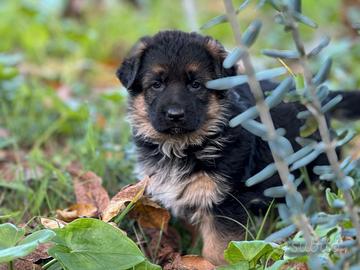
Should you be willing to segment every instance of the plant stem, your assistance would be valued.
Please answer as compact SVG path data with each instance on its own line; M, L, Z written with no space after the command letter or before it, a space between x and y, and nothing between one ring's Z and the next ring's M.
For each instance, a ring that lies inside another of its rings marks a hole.
M54 265L57 261L55 258L51 260L44 265L43 265L42 269L45 270L49 268L50 266Z
M14 268L13 265L14 267L13 261L10 261L9 264L9 270L14 270Z
M307 109L312 113L318 123L318 127L321 138L325 146L325 152L331 167L338 181L342 181L345 177L344 173L341 171L337 154L336 153L336 144L331 141L328 124L324 115L321 111L321 104L316 94L316 87L312 81L312 74L308 64L308 60L300 34L297 23L294 20L289 10L284 11L288 15L292 36L297 49L301 56L299 62L302 68L303 75L305 79L306 85L310 91L311 97L311 102L306 104ZM349 190L343 190L346 206L346 210L349 212L351 220L357 232L357 244L360 248L360 222L358 214L358 210L354 203L353 199Z
M270 141L274 140L277 136L275 128L271 117L269 108L265 102L263 92L255 76L255 71L251 61L247 47L242 43L240 27L236 19L236 15L232 0L224 0L225 7L228 20L229 21L238 47L244 51L242 59L245 69L245 73L248 78L248 82L252 93L254 96L256 103L256 107L259 112L259 114L261 121L265 126L268 134L268 140ZM287 164L284 159L272 151L273 158L282 183L288 194L293 194L296 192L296 188L292 182L289 179L290 172ZM307 217L302 213L292 216L297 221L296 225L303 233L307 249L309 251L313 241L311 237L316 235Z

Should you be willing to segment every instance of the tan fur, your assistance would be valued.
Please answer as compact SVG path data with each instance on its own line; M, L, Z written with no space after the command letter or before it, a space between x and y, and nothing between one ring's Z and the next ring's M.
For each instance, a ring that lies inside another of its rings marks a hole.
M142 81L143 85L147 86L151 84L153 81L154 76L161 76L161 75L165 70L165 68L163 66L159 65L155 65L151 66L151 71L146 73L145 74L142 79Z
M189 179L187 184L184 188L182 192L178 195L177 199L174 203L174 206L181 209L182 208L189 207L198 209L191 214L190 221L194 223L199 221L205 213L209 210L216 204L220 203L228 189L223 179L219 176L211 176L204 172L200 172L192 175Z
M203 240L203 247L202 254L204 258L205 258L215 265L221 265L226 264L224 257L224 251L227 247L230 241L240 241L244 239L244 235L242 230L235 226L234 225L234 230L232 233L226 232L228 233L224 234L220 231L216 227L214 223L214 217L209 215L204 215L201 221L200 230L201 235Z
M133 99L132 104L130 108L129 119L131 123L135 128L136 126L136 135L139 136L137 135L143 136L147 138L154 138L158 136L158 132L154 129L150 122L146 108L145 100L143 95L138 95Z
M215 265L219 265L226 264L226 262L224 259L224 251L228 245L228 241L218 233L214 227L213 218L209 216L205 216L202 220L200 228L201 236L202 234L203 243L202 256L209 261Z
M198 72L201 66L201 64L197 62L193 62L191 63L190 63L186 66L185 70L188 72Z
M174 215L179 216L186 215L191 223L198 223L201 219L215 204L220 203L228 190L228 187L224 178L218 175L209 175L203 172L196 173L188 177L186 175L186 171L182 171L181 168L160 167L153 174L146 190L154 199L162 202L165 207L171 208ZM186 213L188 208L196 209L190 213ZM145 167L145 172L148 173L148 172Z
M216 179L214 179L207 174L203 172L194 174L190 177L189 182L184 188L183 192L179 195L178 199L177 204L181 204L191 206L195 206L204 210L211 208L215 204L221 201L223 195L221 191L219 191L219 187L217 183L215 183L219 181Z
M148 45L143 41L140 41L136 44L135 44L130 53L130 55L134 56L138 56L142 54L144 52Z
M201 145L208 135L209 136L216 134L219 130L219 126L225 122L225 107L221 105L214 95L211 95L208 107L207 119L203 125L197 130L188 134L176 135L165 134L157 132L152 126L146 110L146 105L144 95L141 94L135 97L134 97L130 106L129 117L130 122L135 129L135 136L141 136L154 142L159 144L160 149L162 153L169 157L173 155L180 158L186 156L182 151L190 145Z
M150 67L152 68L151 69L152 73L156 74L160 74L164 72L165 70L165 69L163 66L159 65L154 65Z
M223 58L227 56L227 54L225 50L223 48L219 42L214 39L209 39L209 40L205 45L205 47L212 56L216 58Z

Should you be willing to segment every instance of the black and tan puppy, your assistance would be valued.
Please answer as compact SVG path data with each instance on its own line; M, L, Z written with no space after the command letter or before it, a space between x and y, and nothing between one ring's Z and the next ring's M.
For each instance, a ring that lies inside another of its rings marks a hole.
M224 48L214 39L194 33L186 33L178 31L164 31L152 37L144 37L136 44L117 72L119 79L129 92L129 116L138 153L138 163L141 172L152 177L146 192L166 207L171 209L174 215L182 217L193 223L198 224L204 241L203 255L213 263L220 265L223 261L223 251L230 240L241 240L244 230L238 223L246 224L247 216L244 207L257 210L266 209L271 199L263 195L264 189L280 184L279 176L275 175L263 183L250 187L245 186L244 181L272 162L272 156L267 143L240 127L229 128L228 120L255 104L247 84L225 91L216 91L205 88L205 83L210 80L236 74L236 69L224 69L221 64L226 56ZM272 110L272 117L276 126L286 129L286 136L293 145L294 151L301 147L294 141L299 134L299 127L303 124L296 116L302 106L293 103L282 103ZM360 111L350 113L347 107L347 102L360 102L360 95L350 92L351 98L346 96L337 113L350 117L360 115ZM265 80L261 85L264 91L271 90L277 85ZM324 156L314 163L324 162Z

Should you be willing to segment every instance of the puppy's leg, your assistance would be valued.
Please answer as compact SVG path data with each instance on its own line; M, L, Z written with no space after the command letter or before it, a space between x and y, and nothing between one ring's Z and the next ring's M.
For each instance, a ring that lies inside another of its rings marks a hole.
M228 243L225 240L216 229L213 219L209 216L203 218L202 223L200 227L201 235L202 235L203 243L202 256L209 261L215 265L225 264L224 255L224 251Z
M228 245L229 242L233 240L243 240L243 230L236 234L232 231L227 230L223 231L225 229L220 230L215 221L214 217L209 216L205 216L202 220L200 228L201 233L203 242L202 256L209 261L215 265L222 265L226 264L224 257L224 251Z

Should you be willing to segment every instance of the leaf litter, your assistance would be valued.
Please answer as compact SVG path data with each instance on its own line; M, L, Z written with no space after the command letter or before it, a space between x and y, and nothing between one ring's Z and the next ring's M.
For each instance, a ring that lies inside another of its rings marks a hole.
M181 256L180 251L181 247L180 245L181 241L179 233L173 228L169 226L169 221L171 216L169 212L144 194L149 180L148 176L134 184L128 185L124 187L114 196L110 199L108 194L102 185L102 179L94 173L90 171L86 172L82 171L78 166L72 166L67 169L73 178L74 191L76 199L76 203L65 209L57 209L57 218L41 218L41 222L44 227L52 229L63 228L69 222L81 217L95 217L116 227L119 225L111 221L126 211L130 204L132 206L128 214L128 218L136 220L142 234L138 237L138 243L152 261L163 266L166 269L202 270L209 269L215 269L212 264L200 256L194 255L189 255Z

